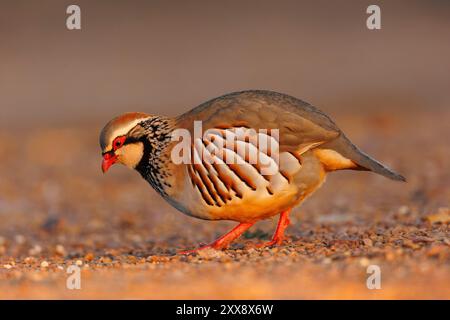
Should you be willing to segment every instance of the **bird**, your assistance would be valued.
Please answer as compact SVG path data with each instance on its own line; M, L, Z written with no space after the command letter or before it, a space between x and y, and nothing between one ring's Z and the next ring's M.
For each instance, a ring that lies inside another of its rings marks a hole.
M341 170L355 170L370 171L396 181L407 181L403 176L366 154L353 144L331 118L311 104L289 95L267 90L247 90L226 94L208 101L177 117L154 115L141 112L127 112L109 121L101 131L99 140L102 153L102 169L104 173L114 164L119 163L138 172L168 203L186 215L205 220L230 220L238 223L232 230L209 244L180 252L186 254L209 248L219 250L225 249L258 221L279 215L277 227L270 241L257 245L261 247L281 245L286 238L285 231L291 222L289 218L292 208L300 204L321 186L330 172ZM200 123L202 132L197 129Z

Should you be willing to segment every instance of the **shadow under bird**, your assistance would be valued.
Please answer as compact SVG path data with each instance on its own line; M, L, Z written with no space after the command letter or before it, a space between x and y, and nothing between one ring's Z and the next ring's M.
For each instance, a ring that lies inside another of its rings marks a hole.
M288 95L265 90L248 90L224 95L206 102L178 117L172 118L135 112L124 114L110 121L101 131L100 142L103 158L102 169L105 173L113 164L120 163L139 172L144 179L165 199L176 208L187 215L206 220L231 220L240 222L235 228L212 243L187 253L206 248L223 249L259 220L281 215L272 240L262 245L278 245L283 242L285 229L289 226L289 212L322 185L328 172L345 169L371 171L394 180L405 181L404 177L364 153L354 145L328 116L310 104ZM173 132L184 128L194 139L189 144L191 161L180 163L172 159L174 150L180 142L173 140ZM194 121L201 121L202 130L209 133L195 138ZM268 175L263 164L276 164L277 170ZM276 140L275 146L255 142L251 135L260 140ZM231 145L223 142L230 137L234 140ZM256 155L257 161L249 161L252 154ZM227 161L231 158L239 161ZM204 154L209 156L208 162Z

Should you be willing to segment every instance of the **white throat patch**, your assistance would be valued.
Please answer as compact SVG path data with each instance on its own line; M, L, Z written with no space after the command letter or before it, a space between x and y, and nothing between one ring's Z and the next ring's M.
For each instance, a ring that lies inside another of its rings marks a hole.
M144 147L142 142L135 142L137 143L133 143L127 144L117 150L116 150L115 154L118 156L118 162L132 169L133 169L138 165L141 160L143 155Z

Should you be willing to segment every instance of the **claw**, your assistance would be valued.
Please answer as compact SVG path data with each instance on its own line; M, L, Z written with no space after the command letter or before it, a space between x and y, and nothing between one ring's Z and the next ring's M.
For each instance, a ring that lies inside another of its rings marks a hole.
M187 255L195 253L199 253L197 252L203 250L208 249L221 250L227 248L225 247L219 247L219 246L215 244L215 242L213 243L208 245L202 246L198 248L190 250L188 250L180 251L179 254L183 255Z
M270 241L259 244L256 245L257 248L261 248L272 247L282 245L282 243L286 240L283 238L281 239L273 239Z

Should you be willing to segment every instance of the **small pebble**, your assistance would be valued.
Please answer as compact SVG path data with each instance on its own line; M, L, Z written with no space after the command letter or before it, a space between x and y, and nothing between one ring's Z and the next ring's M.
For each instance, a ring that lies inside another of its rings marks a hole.
M60 245L57 245L55 249L56 253L62 256L64 256L66 253L64 246Z
M211 248L207 248L207 249L200 250L197 252L198 256L202 258L202 259L206 259L206 260L214 258L219 258L225 255L222 250L216 250Z
M101 263L108 264L112 262L112 259L108 257L101 257L99 260Z
M25 263L30 264L34 262L35 260L35 258L31 257L26 257L24 260Z
M401 206L398 210L398 213L401 215L405 215L409 213L410 211L409 207L405 205Z
M16 235L15 238L16 243L21 244L23 244L26 240L24 236L22 235Z
M389 251L385 253L386 260L389 261L394 261L396 256L395 257L395 253L391 251Z
M363 267L366 267L370 265L370 260L367 258L364 257L359 260L359 264Z
M94 258L94 254L92 253L87 253L84 258L86 261L92 261Z
M40 245L36 245L34 246L29 250L29 254L32 255L37 255L41 253L42 251L42 247Z
M420 245L419 245L415 243L412 240L408 239L404 239L406 240L403 240L403 246L410 248L414 250L416 250L420 248Z

